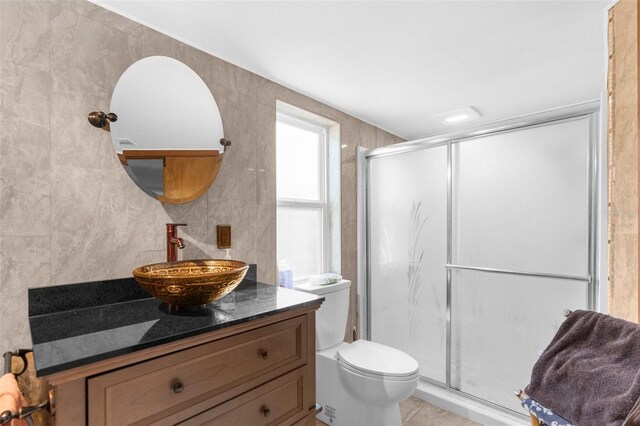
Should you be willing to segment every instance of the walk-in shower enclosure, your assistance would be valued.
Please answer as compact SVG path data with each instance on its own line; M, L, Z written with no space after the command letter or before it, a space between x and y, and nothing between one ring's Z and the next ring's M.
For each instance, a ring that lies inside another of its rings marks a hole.
M564 319L563 310L595 309L597 301L597 208L597 104L587 105L525 118L483 129L410 142L365 152L360 168L364 182L364 237L366 258L361 296L365 338L399 348L419 360L421 379L502 410L523 412L512 390L526 386L539 351L544 349Z

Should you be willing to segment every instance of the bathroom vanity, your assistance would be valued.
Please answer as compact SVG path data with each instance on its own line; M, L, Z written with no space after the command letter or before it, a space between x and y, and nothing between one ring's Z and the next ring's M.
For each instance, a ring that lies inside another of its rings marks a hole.
M30 321L37 374L46 378L55 391L56 407L54 425L123 425L127 424L188 425L214 424L219 425L315 425L315 313L324 299L311 295L245 280L232 295L203 309L169 314L161 302L141 291L132 279L126 279L30 290Z

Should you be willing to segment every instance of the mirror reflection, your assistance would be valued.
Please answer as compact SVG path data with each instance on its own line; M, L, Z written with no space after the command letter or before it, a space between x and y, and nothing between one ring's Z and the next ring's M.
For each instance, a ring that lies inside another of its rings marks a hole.
M172 58L161 56L151 56L134 63L121 76L113 92L110 111L117 114L117 120L109 124L114 149L129 176L146 193L162 202L177 204L194 200L206 192L216 177L222 160L224 148L228 145L223 138L222 122L218 108L212 94L202 79L188 66Z

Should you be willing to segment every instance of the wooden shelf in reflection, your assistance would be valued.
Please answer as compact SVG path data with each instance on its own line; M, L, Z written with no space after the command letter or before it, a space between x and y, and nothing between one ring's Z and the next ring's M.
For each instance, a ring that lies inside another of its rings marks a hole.
M123 150L122 154L117 153L122 165L127 166L129 160L152 160L163 159L163 181L164 195L156 195L156 199L163 203L180 204L192 201L204 194L215 180L221 165L223 156L218 150Z

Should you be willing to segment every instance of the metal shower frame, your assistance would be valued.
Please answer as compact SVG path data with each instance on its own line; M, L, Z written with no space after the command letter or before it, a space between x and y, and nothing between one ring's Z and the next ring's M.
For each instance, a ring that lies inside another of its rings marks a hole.
M371 337L370 280L371 266L368 261L370 257L370 159L443 146L447 145L447 253L446 276L446 383L420 376L422 380L474 401L480 402L503 412L513 415L515 411L451 387L451 361L452 357L451 336L451 322L452 270L471 270L484 272L579 281L587 284L587 306L594 311L599 304L599 282L598 211L598 204L600 192L599 177L599 161L601 155L606 157L606 152L599 155L598 142L600 138L599 123L600 101L593 101L572 106L515 118L475 128L462 130L369 150L359 148L358 157L358 303L361 335L367 339ZM582 276L562 275L469 266L453 264L452 242L453 188L452 145L477 138L547 125L553 123L565 122L585 118L589 121L588 162L588 275Z

